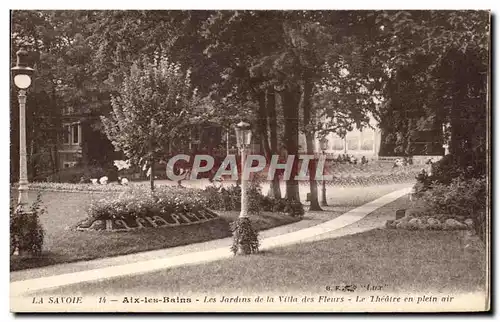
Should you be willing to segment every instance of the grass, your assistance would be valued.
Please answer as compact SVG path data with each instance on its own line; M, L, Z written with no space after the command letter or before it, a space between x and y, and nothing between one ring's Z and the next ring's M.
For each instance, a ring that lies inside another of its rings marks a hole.
M465 245L461 231L417 231L377 229L370 231L338 238L280 248L249 256L238 256L228 260L223 260L201 265L170 269L146 274L84 284L58 289L57 294L72 293L92 294L98 289L104 289L110 294L144 294L162 294L168 291L168 295L213 292L230 295L323 293L326 286L361 284L382 285L387 292L406 292L422 294L426 292L445 292L449 294L456 292L484 291L486 267L484 245L475 238ZM404 197L375 211L373 216L399 208L407 197Z
M48 211L46 215L39 218L45 230L44 249L42 256L37 258L11 257L11 271L51 265L60 263L94 259L178 246L222 238L230 237L229 222L236 218L239 212L218 212L222 219L208 222L204 224L180 227L169 227L131 232L80 232L66 229L87 217L86 209L93 200L99 200L108 195L119 194L119 191L109 191L105 193L88 191L83 192L42 191L42 200ZM366 187L359 187L328 189L328 202L330 206L325 208L325 212L306 213L305 220L300 223L302 229L331 219L349 210L403 187L399 184L377 186L377 189L366 189ZM253 216L253 223L256 229L263 230L297 221L298 219L286 215L270 213L262 213L259 217ZM34 199L36 191L29 191L30 199ZM301 190L301 199L305 200L305 191ZM15 198L18 191L12 190ZM61 184L61 187L66 185L75 186L79 185ZM289 232L285 226L284 231Z
M201 224L196 225L148 229L126 232L117 232L75 231L67 229L86 217L86 209L92 200L102 198L104 194L58 192L47 191L42 193L42 200L48 211L47 215L40 218L45 231L44 252L40 257L33 258L20 256L11 256L11 270L17 270L50 265L54 264L122 255L144 251L173 247L227 237L231 236L229 223L235 220L240 213L236 211L221 212L221 218ZM297 221L300 219L291 217L285 214L269 213L262 213L261 215L252 217L252 222L257 230L263 230ZM35 197L36 192L30 191L30 199Z

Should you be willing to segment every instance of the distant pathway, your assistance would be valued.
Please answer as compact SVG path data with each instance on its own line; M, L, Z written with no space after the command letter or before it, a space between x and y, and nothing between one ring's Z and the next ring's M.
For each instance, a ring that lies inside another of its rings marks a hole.
M131 275L142 274L175 267L198 264L232 257L229 248L231 238L173 248L84 262L62 264L49 267L11 273L11 296L21 296L28 293L57 287ZM375 210L409 193L411 185L408 184L405 188L397 190L349 211L335 218L319 224L299 229L307 225L307 220L261 232L261 250L284 246L309 241L315 238L329 238L327 234L337 231L354 224ZM376 225L382 224L377 221Z

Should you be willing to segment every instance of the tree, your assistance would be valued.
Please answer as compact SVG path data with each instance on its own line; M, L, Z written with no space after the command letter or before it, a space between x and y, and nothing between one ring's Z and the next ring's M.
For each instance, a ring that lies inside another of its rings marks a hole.
M94 78L92 64L92 48L87 38L92 34L92 27L95 22L95 13L91 11L12 11L12 30L11 37L12 47L11 60L15 62L15 52L22 46L30 53L31 64L35 69L34 77L27 103L27 140L30 178L35 178L39 172L46 172L50 167L54 173L59 169L57 153L62 131L63 109L71 108L74 122L86 119L86 115L100 110L109 103L109 96L101 92L101 83ZM17 103L12 103L12 113L13 151L13 157L17 152L17 119ZM17 163L12 161L13 171L17 171Z
M133 163L149 168L151 190L154 190L154 165L156 161L163 157L167 146L173 139L188 135L190 128L190 119L193 115L196 99L196 91L191 87L189 71L183 72L179 65L170 61L165 57L158 57L154 60L143 59L132 66L129 74L124 76L123 82L119 89L118 94L111 99L112 111L109 116L101 117L106 133L116 150L121 150Z
M376 13L376 34L372 41L367 42L367 48L378 48L373 57L384 68L388 85L384 91L387 101L382 111L384 118L381 131L390 135L383 141L392 141L396 150L409 154L413 148L408 142L415 140L412 136L424 126L433 128L436 133L441 131L442 125L449 125L449 131L446 131L444 140L449 143L451 153L464 154L469 150L479 148L484 151L484 143L486 139L486 112L489 106L487 91L489 60L489 12L485 11L398 11ZM398 131L392 133L391 127L394 123L405 125ZM402 122L402 116L407 117L406 122ZM484 152L480 158L485 158Z
M227 88L239 88L238 96L248 100L249 92L258 107L254 113L258 121L257 129L265 154L276 153L277 143L273 140L278 137L274 131L276 127L274 91L279 94L282 109L284 133L283 142L288 154L298 155L298 134L301 129L305 134L308 154L314 153L314 139L317 129L316 116L312 97L316 87L328 73L325 69L325 63L334 64L341 59L348 65L352 75L359 75L358 70L368 70L363 64L359 48L364 41L356 40L349 32L351 28L356 29L357 15L350 12L300 11L237 11L214 13L204 26L204 35L211 41L207 51L222 61L227 62L226 75ZM287 181L287 198L298 200L298 186L294 178L298 171L298 163L294 163L291 179ZM350 115L354 122L361 123L366 117L363 113L367 108L350 105L353 111ZM317 200L316 180L311 180L311 209L320 209ZM310 162L310 177L314 178L315 162ZM300 106L303 110L303 127L300 128ZM352 86L351 97L358 94ZM354 35L363 35L362 30L357 30ZM335 125L339 128L346 124L340 123ZM337 108L336 104L326 110ZM332 118L333 123L337 118Z

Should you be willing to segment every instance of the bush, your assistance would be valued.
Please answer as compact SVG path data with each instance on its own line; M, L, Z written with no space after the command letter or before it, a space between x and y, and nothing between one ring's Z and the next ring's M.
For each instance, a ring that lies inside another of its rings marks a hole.
M258 183L254 182L250 182L248 192L248 208L250 214L259 214L266 204L269 202L267 198L262 194L260 185Z
M241 188L238 186L231 186L227 188L221 187L209 186L204 189L202 193L207 203L207 207L214 210L224 210L222 211L239 210L241 207Z
M39 216L45 214L46 210L42 203L40 193L39 193L35 202L31 206L29 212L21 213L15 205L18 205L11 200L10 211L10 254L13 255L17 249L19 254L28 253L32 255L39 255L42 251L44 236L44 232L39 220Z
M295 200L286 200L286 204L284 210L284 212L289 214L290 216L295 217L303 217L304 213L303 205L299 201Z
M430 209L436 213L451 214L449 215L458 216L469 217L477 213L478 210L486 208L486 179L473 179L465 180L461 178L454 178L450 185L446 185L436 182L431 185L431 189L423 193L421 199Z
M463 155L455 155L449 154L444 156L443 158L432 165L432 174L429 179L433 182L435 181L444 184L450 184L454 178L462 177L466 179L479 178L483 177L485 174L485 162L484 158L478 157L472 151Z
M484 235L484 231L486 224L486 178L476 179L465 179L461 177L452 180L450 184L446 185L441 183L435 182L431 184L431 188L423 193L419 201L425 204L429 211L438 214L442 214L454 218L472 218L476 231L480 236Z
M263 195L259 184L252 181L249 185L248 198L249 196L249 213L254 214L258 214L262 211L275 212L282 212L287 213L292 216L303 216L304 212L302 204L298 201L291 201L284 199L275 199ZM208 186L203 190L202 194L206 200L207 207L213 210L234 211L241 210L241 186L231 186L227 188L222 187Z
M231 230L233 234L233 242L230 249L236 255L239 250L244 254L248 254L257 253L259 248L258 233L252 226L251 221L247 218L237 218L239 219L231 223Z

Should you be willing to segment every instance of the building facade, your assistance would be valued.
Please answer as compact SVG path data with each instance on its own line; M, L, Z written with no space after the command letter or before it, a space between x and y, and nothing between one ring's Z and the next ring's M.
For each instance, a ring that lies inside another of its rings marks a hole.
M345 154L360 157L364 156L369 159L377 159L378 157L381 143L381 134L376 121L372 116L370 119L370 127L366 127L361 130L357 129L348 132L345 137L341 137L333 133L330 133L322 140L318 138L315 139L315 153L326 153L330 158ZM299 136L300 152L305 153L306 142L305 135L301 133Z
M82 146L82 124L79 120L75 122L69 122L63 123L63 128L62 141L57 152L59 162L58 162L60 169L72 167L76 165L83 155Z

